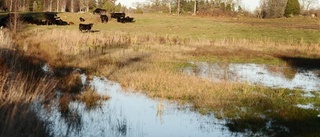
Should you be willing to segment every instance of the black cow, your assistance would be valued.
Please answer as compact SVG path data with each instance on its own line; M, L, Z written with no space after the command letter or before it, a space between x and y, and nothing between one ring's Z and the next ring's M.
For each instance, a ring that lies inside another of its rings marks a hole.
M81 17L79 18L80 22L84 22L85 20L85 19Z
M93 25L93 23L89 23L91 24L79 24L79 29L81 32L86 31L86 32L90 31Z
M134 22L134 18L127 16L125 19L126 22Z
M117 18L117 22L124 23L130 22L134 22L134 18L132 18L128 16L126 17L121 17Z
M106 9L105 9L98 8L94 10L93 13L93 14L97 14L101 15L102 14L106 14Z
M111 18L117 18L115 19L121 18L125 18L125 13L111 13Z
M104 22L107 23L108 21L108 16L106 15L100 15L101 21L103 24Z

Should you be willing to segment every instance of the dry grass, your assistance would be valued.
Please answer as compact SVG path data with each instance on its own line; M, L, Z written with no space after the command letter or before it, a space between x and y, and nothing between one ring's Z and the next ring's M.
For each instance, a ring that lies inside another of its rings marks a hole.
M88 88L82 93L82 94L77 96L77 99L80 100L80 101L85 103L87 109L90 109L95 107L101 105L101 100L106 100L110 99L110 97L105 95L100 95L96 92L95 91Z
M62 76L59 84L60 85L59 89L66 93L80 93L82 89L83 85L81 80L80 73L77 71L72 71L71 73L66 75L67 76Z
M0 136L52 136L49 132L47 127L49 124L44 121L39 119L35 112L31 108L31 104L35 101L47 101L51 96L58 82L53 78L48 76L43 75L39 71L39 60L35 58L28 56L24 56L21 52L14 50L14 43L10 36L10 33L6 31L0 30L0 100Z
M11 37L10 34L9 30L5 29L1 30L0 31L0 42L1 48L11 48L14 44L14 42Z

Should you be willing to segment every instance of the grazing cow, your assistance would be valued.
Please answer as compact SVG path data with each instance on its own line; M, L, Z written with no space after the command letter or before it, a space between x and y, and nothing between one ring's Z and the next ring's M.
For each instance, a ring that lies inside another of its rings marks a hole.
M85 20L85 19L81 17L79 18L80 22L84 22Z
M100 15L101 21L103 24L104 22L107 23L108 21L108 16L106 15Z
M79 24L79 29L81 32L86 31L86 32L90 31L93 25L93 23L89 23L91 24Z
M111 18L117 18L115 19L121 18L125 18L125 13L111 13Z
M124 23L130 22L134 22L135 21L132 19L135 19L128 16L126 17L119 17L117 18L117 22Z
M98 8L94 10L93 13L93 14L97 14L101 15L102 14L106 14L106 9L105 9Z
M134 22L134 18L127 16L125 19L126 22Z

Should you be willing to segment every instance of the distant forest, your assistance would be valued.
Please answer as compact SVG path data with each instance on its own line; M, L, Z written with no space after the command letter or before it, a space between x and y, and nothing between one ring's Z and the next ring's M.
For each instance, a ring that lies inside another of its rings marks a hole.
M310 15L312 14L317 16L320 12L319 11L319 6L314 6L319 4L317 0L260 0L260 6L253 12L249 12L242 3L242 0L148 0L143 3L135 2L133 8L124 6L116 0L0 0L0 11L17 11L24 12L22 11L45 12L88 12L93 10L96 8L101 8L106 9L110 12L124 12L147 13L154 12L161 13L182 14L214 16L230 16L245 15L254 16L262 18L276 18L285 16L300 15ZM289 11L286 9L290 9Z

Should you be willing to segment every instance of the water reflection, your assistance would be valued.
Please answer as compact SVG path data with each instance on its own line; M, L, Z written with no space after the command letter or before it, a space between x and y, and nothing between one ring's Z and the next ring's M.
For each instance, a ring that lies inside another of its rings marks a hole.
M224 126L226 123L225 121L216 119L213 114L205 115L201 115L198 113L193 111L187 106L180 106L165 100L153 100L140 93L131 93L123 91L118 83L112 82L104 78L95 77L88 83L92 88L101 95L105 95L107 94L112 98L107 101L103 101L101 107L91 109L87 109L84 103L76 101L71 102L69 105L70 112L74 112L69 115L62 115L58 110L58 105L52 107L52 111L47 111L40 107L38 109L39 115L45 119L49 119L52 123L50 128L55 136L124 136L133 137L148 136L152 137L183 136L181 137L190 136L238 136L240 135L231 132ZM76 119L74 123L68 122L76 115Z
M288 67L283 67L267 65L253 64L238 64L216 63L211 64L204 62L191 62L196 66L192 67L189 67L184 70L187 74L192 75L198 76L203 78L207 78L214 81L220 81L243 82L247 82L253 84L257 84L270 87L281 88L297 89L301 89L305 91L320 91L320 83L319 70L306 70L297 68L297 69L292 68Z

